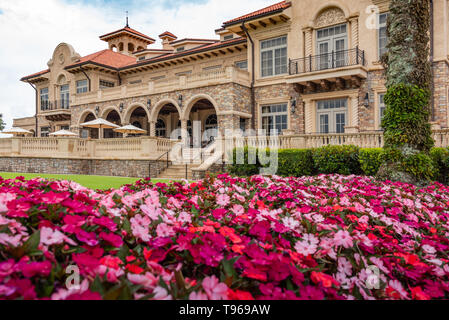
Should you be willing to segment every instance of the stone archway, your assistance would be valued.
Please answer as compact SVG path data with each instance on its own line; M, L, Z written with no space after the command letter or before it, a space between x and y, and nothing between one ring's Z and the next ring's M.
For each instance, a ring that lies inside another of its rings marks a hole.
M104 119L119 126L122 126L122 123L121 116L118 110L114 107L110 108L109 108L103 112L102 117ZM120 133L114 132L113 129L104 129L103 134L104 139L121 138L124 136Z
M150 129L149 120L151 116L150 115L147 109L143 104L138 103L133 105L128 109L128 110L124 118L123 124L132 124L146 131L148 136L151 134Z
M86 110L81 116L78 124L80 132L80 137L83 138L88 139L86 138L98 139L99 137L99 131L98 129L90 128L82 128L80 124L85 123L91 121L98 119L97 118L93 112L89 110Z
M193 134L189 131L192 136L191 143L192 144L197 147L206 145L212 141L218 136L219 122L218 120L219 114L216 102L210 96L201 94L193 97L188 101L182 117L183 121L190 121L193 125Z

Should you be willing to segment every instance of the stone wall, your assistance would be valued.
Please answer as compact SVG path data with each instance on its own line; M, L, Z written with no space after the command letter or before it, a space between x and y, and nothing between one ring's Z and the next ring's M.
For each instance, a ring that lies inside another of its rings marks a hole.
M448 99L449 71L449 67L446 61L441 61L433 64L434 93L433 99L434 121L438 123L442 128L449 128L448 117Z
M0 171L6 172L29 173L54 174L76 174L87 175L110 176L143 178L147 177L156 178L158 174L165 165L165 162L130 160L98 160L43 158L30 158L0 157Z

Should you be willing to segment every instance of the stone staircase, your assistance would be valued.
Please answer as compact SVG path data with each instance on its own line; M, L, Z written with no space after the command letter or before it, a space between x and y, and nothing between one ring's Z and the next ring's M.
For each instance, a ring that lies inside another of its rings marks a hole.
M192 168L194 168L198 166L199 165L191 164L187 164L187 168L186 167L186 165L180 164L175 164L170 166L170 167L159 174L158 179L162 179L179 180L185 179L192 180L193 178ZM186 169L187 169L187 176L186 173Z

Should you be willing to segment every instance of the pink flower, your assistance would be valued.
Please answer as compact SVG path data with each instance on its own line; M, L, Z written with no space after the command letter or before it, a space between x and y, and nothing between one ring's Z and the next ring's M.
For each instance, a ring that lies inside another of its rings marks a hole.
M96 246L99 242L97 239L96 234L93 232L86 232L86 231L82 229L78 229L76 232L76 236L78 240L90 246Z
M60 232L61 231L50 229L52 228L50 228L45 227L40 230L40 240L41 244L43 244L47 246L51 246L57 244L61 244L65 242L66 242L72 245L76 245L76 243L72 240Z
M21 244L22 235L11 236L5 233L0 233L0 244L2 244L6 246L17 247L19 247Z
M137 215L130 220L131 224L131 228L134 236L139 239L140 239L145 242L146 242L150 241L151 237L148 228L151 223L151 222L148 216L143 217L139 215Z
M347 259L343 257L339 257L338 260L338 271L346 275L347 276L351 276L352 274L352 267L351 263Z
M243 206L239 205L238 206L237 204L232 207L232 212L237 216L243 215L245 211Z
M100 238L104 240L113 246L117 248L118 248L122 247L123 243L123 241L121 237L112 233L109 234L104 232L101 232L99 236L100 236Z
M230 202L230 197L226 194L219 194L221 195L217 196L217 200L216 201L218 205L223 207L227 206Z
M154 295L154 300L172 300L171 294L170 296L167 291L167 290L159 286L154 289L153 293L155 296Z
M131 273L128 273L128 280L132 283L136 285L141 285L148 289L154 288L158 285L159 279L159 278L148 272L144 275L140 275Z
M172 227L171 227L164 223L162 223L157 226L157 230L156 230L158 237L164 238L173 236L175 233Z
M206 294L202 292L192 292L189 297L189 300L196 301L200 301L209 300L207 294Z
M345 248L349 248L353 246L353 240L351 236L348 231L344 230L339 230L334 236L334 241L337 246L342 246Z
M206 293L210 300L227 300L227 295L228 287L223 283L219 283L219 280L214 276L210 277L207 277L203 280L202 285Z
M313 235L311 234L305 234L303 235L303 239L302 241L298 241L295 246L295 250L299 253L305 256L307 256L311 255L315 253L318 247L319 240Z

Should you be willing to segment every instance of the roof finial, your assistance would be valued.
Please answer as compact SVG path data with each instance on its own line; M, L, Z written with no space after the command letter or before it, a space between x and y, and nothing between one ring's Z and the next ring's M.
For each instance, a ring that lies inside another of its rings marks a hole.
M128 15L128 11L126 11L126 27L129 27L129 20Z

